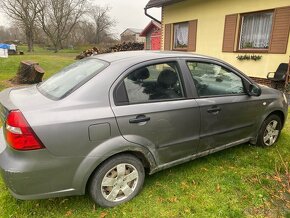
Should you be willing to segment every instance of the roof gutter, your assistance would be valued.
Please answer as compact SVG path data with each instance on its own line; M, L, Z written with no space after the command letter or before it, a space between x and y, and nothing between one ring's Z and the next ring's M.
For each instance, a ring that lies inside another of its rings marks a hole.
M146 16L160 24L161 24L161 21L160 21L149 14L147 12L148 8L146 6L144 9L144 12Z

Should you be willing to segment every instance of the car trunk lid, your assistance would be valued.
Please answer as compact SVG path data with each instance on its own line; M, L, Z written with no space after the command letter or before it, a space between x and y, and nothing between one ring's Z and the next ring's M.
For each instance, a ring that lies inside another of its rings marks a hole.
M47 105L54 102L43 95L38 91L36 85L35 85L30 86L9 88L1 92L0 93L0 110L1 122L4 124L8 115L9 111L15 110L19 110L25 115L26 112L36 110L43 108L44 105Z

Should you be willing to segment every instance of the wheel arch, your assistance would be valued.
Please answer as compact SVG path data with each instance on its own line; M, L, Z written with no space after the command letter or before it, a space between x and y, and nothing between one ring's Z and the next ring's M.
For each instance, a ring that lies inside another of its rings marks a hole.
M281 120L282 128L284 126L285 122L285 117L284 113L280 110L276 110L272 112L265 118L266 120L269 116L273 115L277 115Z
M93 174L98 168L99 166L107 160L115 156L122 154L130 154L135 156L141 161L144 166L145 170L152 171L152 169L156 168L156 162L153 154L146 147L136 144L128 142L123 139L118 137L118 138L98 146L94 149L90 153L82 162L76 171L75 175L72 182L74 189L79 190L79 194L85 194L87 185L89 184L90 179ZM115 146L118 145L120 146Z
M265 114L261 120L261 122L259 124L259 131L261 127L264 122L269 116L274 115L276 115L281 119L282 129L285 123L286 118L287 114L286 116L285 114L282 110L278 109L273 109L275 110L272 110L267 113L265 113Z
M279 109L275 109L275 110L270 111L263 116L258 125L257 131L255 135L255 137L250 140L250 143L255 145L257 142L259 133L262 126L264 122L269 116L274 115L276 115L281 119L282 129L284 125L286 120L286 116L283 111Z
M134 156L140 160L143 165L146 172L147 173L149 169L150 172L151 165L150 163L143 153L139 151L126 150L115 154L107 158L97 165L95 169L91 172L90 176L89 176L85 185L85 192L87 192L88 188L88 187L93 176L95 172L99 169L102 164L110 159L112 159L117 156L124 154L129 154L133 156Z

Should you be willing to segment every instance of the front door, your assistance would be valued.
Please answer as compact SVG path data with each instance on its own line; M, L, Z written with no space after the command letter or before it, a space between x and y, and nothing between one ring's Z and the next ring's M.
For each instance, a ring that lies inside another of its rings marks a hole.
M158 157L158 164L163 164L194 154L194 145L198 145L199 139L200 118L197 103L194 99L186 99L186 97L182 82L182 75L179 69L177 61L169 61L168 62L156 63L138 67L125 76L122 80L118 81L118 85L115 89L115 101L112 107L116 117L120 131L124 138L131 142L145 146Z
M201 123L200 136L200 143L198 147L198 152L222 146L237 144L249 140L253 135L253 131L263 108L262 102L256 97L251 97L246 94L242 77L229 68L227 68L216 63L193 61L189 61L187 64L189 68L199 96L197 102L200 108Z

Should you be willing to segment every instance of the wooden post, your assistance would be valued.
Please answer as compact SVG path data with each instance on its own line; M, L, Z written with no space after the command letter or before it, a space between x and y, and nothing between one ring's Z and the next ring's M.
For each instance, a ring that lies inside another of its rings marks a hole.
M290 82L290 57L289 55L288 69L286 74L285 85L285 89L287 92L288 85Z

